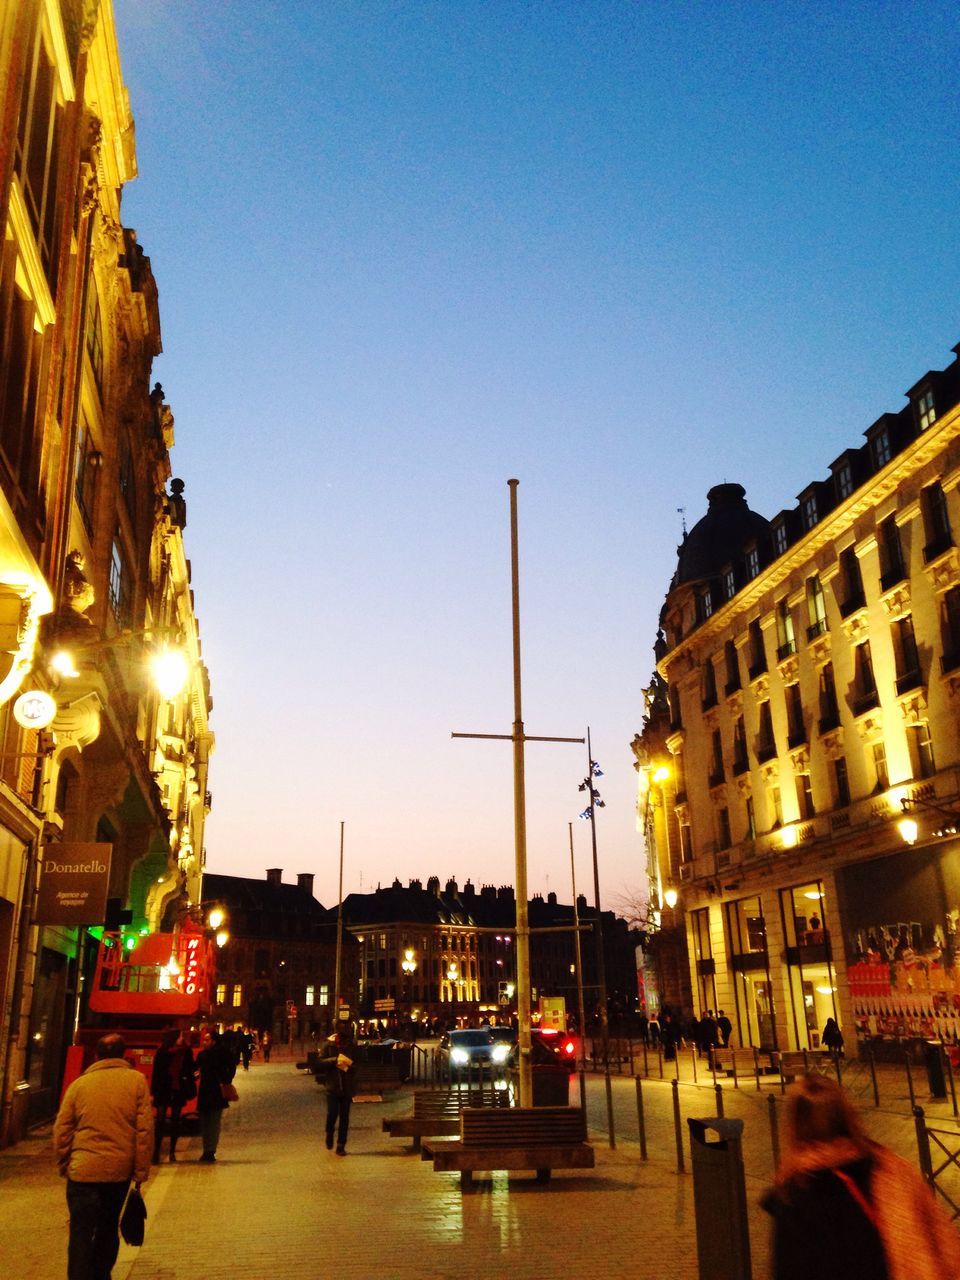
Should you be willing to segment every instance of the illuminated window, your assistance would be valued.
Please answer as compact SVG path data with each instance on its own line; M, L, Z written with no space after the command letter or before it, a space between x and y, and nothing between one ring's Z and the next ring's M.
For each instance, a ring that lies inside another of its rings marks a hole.
M305 993L304 1002L307 1007L311 1007L314 1006L315 1000L315 986L311 984L306 986Z
M115 538L112 544L108 586L109 601L114 618L118 626L125 626L128 621L130 598L130 585L123 554L118 542Z
M913 776L925 778L933 776L936 771L934 752L929 722L922 722L917 725L911 726L908 735L908 743L910 751Z
M327 1006L329 1003L329 988L327 984L321 984L319 994L319 1006Z
M790 655L796 653L796 645L792 613L785 597L779 601L776 611L776 622L778 646L777 651L778 662Z
M226 999L226 983L219 983L216 988L216 1004L221 1005L225 1003Z
M932 425L936 418L935 402L932 390L926 390L917 401L917 407L918 423L920 431L924 431Z
M885 745L881 740L872 745L871 751L876 779L875 792L885 791L889 785L889 779Z
M806 581L806 590L808 617L807 639L811 640L827 631L825 599L820 579L818 574L814 574Z
M234 984L232 995L232 1006L236 1008L240 1007L242 1003L242 984Z

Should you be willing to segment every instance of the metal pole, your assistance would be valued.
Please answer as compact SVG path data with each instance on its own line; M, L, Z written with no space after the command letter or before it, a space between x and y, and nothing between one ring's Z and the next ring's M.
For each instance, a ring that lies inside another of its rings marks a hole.
M925 1123L924 1109L915 1105L912 1109L915 1122L915 1129L918 1145L918 1153L920 1169L922 1175L934 1190L935 1186L929 1140Z
M593 783L593 761L590 728L587 728L588 766L587 778L590 800L590 822L596 917L597 978L599 987L601 1031L604 1059L605 1086L610 1148L615 1148L615 1139L612 1088L609 1060L609 1034L606 985L598 865L596 829L596 793Z
M580 1041L579 1082L581 1108L586 1109L585 1063L586 1045L586 1027L582 970L582 957L579 910L577 896L572 822L568 822L568 827L571 867L572 890L574 907L575 964L576 969L579 1037Z
M778 1120L776 1112L776 1094L769 1094L767 1099L774 1170L778 1168L780 1161L780 1149L778 1125Z
M519 556L517 495L518 479L512 479L508 481L510 491L511 560L514 714L513 732L515 860L517 997L518 1002L519 1080L520 1106L532 1107L531 1020L531 994L526 851L524 733L522 716L519 601Z
M909 1052L909 1047L905 1047L905 1062L907 1075L907 1079L911 1108L916 1108L916 1101Z
M678 1173L684 1173L684 1161L682 1128L680 1108L678 1084L677 1080L672 1080L671 1084L673 1099L673 1109L676 1141Z
M642 1082L639 1076L635 1080L636 1090L639 1138L641 1159L646 1161L648 1157L647 1150L644 1109L642 1093Z
M870 1068L875 1107L879 1108L880 1104L880 1100L876 1070L874 1050L872 1044L868 1048L868 1060Z
M716 1113L719 1118L724 1118L723 1090L721 1084L715 1081L714 1086L716 1101Z
M338 891L338 905L335 972L334 1029L338 1026L339 1019L339 1013L341 998L341 971L343 928L342 914L343 894L344 831L345 822L341 820L340 827L339 884Z

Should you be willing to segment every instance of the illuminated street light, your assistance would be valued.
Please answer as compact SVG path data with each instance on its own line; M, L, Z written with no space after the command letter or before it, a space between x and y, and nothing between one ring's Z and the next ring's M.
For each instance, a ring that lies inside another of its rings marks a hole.
M162 697L171 700L175 698L181 693L187 682L189 675L189 665L186 657L180 650L164 646L151 657L151 668L155 684Z
M672 910L676 906L678 899L678 893L676 889L671 886L664 891L664 901L667 908Z

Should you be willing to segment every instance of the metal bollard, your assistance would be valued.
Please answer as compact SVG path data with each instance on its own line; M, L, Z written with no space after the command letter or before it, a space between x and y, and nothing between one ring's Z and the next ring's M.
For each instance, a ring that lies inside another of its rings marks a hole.
M875 1107L879 1108L880 1102L878 1083L876 1071L875 1058L873 1047L869 1045L868 1050L868 1058L871 1074L871 1078Z
M715 1082L714 1087L716 1098L716 1113L718 1118L724 1118L723 1088L718 1082Z
M757 1049L754 1046L753 1050L756 1085L757 1091L761 1091L760 1071L759 1064L759 1058Z
M697 1050L695 1049L691 1049L691 1053L693 1073L693 1083L697 1084Z
M643 1064L644 1076L649 1076L648 1061L648 1044L646 1040L642 1041L643 1053Z
M915 1105L912 1110L914 1118L918 1149L919 1164L921 1173L930 1186L935 1190L931 1153L923 1108Z
M660 1079L664 1079L663 1062L663 1058L662 1043L658 1041L657 1047L659 1072Z
M916 1108L916 1101L909 1052L909 1048L905 1048L905 1063L906 1067L908 1088L911 1108Z
M636 1091L639 1137L641 1159L646 1161L648 1157L647 1150L644 1110L642 1091L642 1083L641 1079L638 1075L636 1078Z
M778 1119L776 1111L776 1098L775 1094L770 1094L767 1099L774 1170L778 1168L780 1161L780 1149L778 1123Z
M737 1067L737 1052L734 1048L732 1055L733 1081L735 1089L739 1089L739 1085Z
M675 1068L675 1077L676 1081L679 1081L680 1075L680 1070L679 1066L680 1058L680 1046L678 1042L675 1048L674 1060Z
M683 1143L678 1082L675 1080L671 1082L672 1093L677 1155L677 1170L679 1174L685 1173Z

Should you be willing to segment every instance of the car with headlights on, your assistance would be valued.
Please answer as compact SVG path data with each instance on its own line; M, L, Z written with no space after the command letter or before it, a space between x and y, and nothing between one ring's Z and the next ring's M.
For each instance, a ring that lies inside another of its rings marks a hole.
M435 1051L441 1073L465 1074L474 1069L480 1070L491 1069L506 1063L511 1047L493 1036L488 1027L456 1029L444 1033Z

